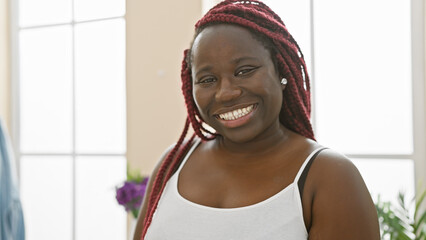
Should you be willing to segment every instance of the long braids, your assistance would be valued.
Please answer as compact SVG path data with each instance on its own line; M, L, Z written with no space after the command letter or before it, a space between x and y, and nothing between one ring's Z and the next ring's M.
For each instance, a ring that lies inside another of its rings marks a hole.
M310 100L310 82L303 55L297 43L290 34L279 16L272 11L269 7L259 1L249 1L225 0L214 7L201 19L195 24L196 32L195 38L205 28L211 25L224 23L239 25L248 29L256 35L273 43L273 49L269 49L281 77L285 77L288 82L283 94L283 101L280 116L280 122L288 128L308 138L315 140L310 120L311 105ZM191 50L184 50L184 57L181 70L182 90L188 114L183 131L177 143L164 160L154 180L152 190L147 199L148 203L146 215L143 224L142 239L144 239L164 188L169 179L177 169L196 136L205 141L214 139L217 134L210 131L203 126L203 121L193 99L190 60ZM184 141L190 124L195 132L188 141Z

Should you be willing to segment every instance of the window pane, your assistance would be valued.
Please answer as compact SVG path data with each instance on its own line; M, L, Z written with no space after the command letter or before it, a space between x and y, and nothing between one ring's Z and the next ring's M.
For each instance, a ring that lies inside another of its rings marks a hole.
M414 165L412 160L406 159L353 159L354 164L357 166L367 185L374 200L376 200L378 195L380 194L382 200L392 201L396 203L398 192L401 190L406 192L407 200L411 200L414 195Z
M71 0L19 0L19 17L21 27L49 24L53 24L71 22L72 8Z
M309 72L311 72L311 54L310 19L311 21L310 12L310 0L300 0L296 1L292 0L265 0L264 3L268 5L271 9L279 15L290 32L297 42L302 51L304 55L307 66Z
M21 106L20 110L21 128L21 150L24 152L71 152L72 144L72 56L71 29L68 25L59 27L54 27L25 30L21 31L20 36L20 100Z
M410 1L402 0L359 0L353 1L325 0L314 5L315 15L315 36L316 106L317 138L321 143L347 153L384 154L412 154L412 140L411 70L410 17Z
M68 240L72 240L72 203L73 199L72 192L72 159L69 157L22 157L20 164L21 190L22 201L25 220L26 234L27 239L32 240L36 240L40 239L47 240L55 240L59 239Z
M120 207L115 198L115 187L126 179L126 161L124 157L78 157L76 164L76 240L91 239L99 239L110 240L123 239L126 235L126 214L124 208Z
M103 18L122 16L125 14L125 0L74 0L74 17L75 21L80 21L92 19Z
M121 19L92 23L78 24L75 29L76 37L76 61L75 65L76 69L76 144L77 152L90 152L121 153L125 153L125 134L126 130L125 121L125 44L124 21Z

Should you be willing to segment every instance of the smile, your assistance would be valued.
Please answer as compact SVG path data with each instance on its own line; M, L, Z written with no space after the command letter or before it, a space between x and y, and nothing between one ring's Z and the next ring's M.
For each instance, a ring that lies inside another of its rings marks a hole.
M238 109L221 114L218 114L217 117L223 120L227 121L236 120L245 116L253 111L255 105L254 104L247 107Z

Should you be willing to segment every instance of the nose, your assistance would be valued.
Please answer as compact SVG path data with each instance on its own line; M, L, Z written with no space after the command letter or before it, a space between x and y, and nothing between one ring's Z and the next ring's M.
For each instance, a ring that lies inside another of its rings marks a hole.
M242 91L232 80L231 78L225 78L225 77L220 80L220 84L218 84L218 88L215 95L215 98L217 102L228 102L233 100L237 98L241 95Z

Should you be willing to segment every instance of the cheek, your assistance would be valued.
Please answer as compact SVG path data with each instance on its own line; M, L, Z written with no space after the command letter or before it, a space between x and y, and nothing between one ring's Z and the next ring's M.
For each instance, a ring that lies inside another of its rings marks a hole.
M256 89L258 89L260 95L264 96L267 105L271 107L279 109L277 111L281 110L282 100L283 96L282 87L280 83L276 78L272 77L267 79L263 79L263 81L259 81L256 87Z
M209 102L208 97L208 92L203 89L193 86L193 98L196 106L198 110L202 116L206 113L207 109L205 108L207 107Z
M254 88L258 90L260 94L261 94L268 97L275 97L278 95L282 95L282 86L280 82L273 76L270 76L270 75L263 78L258 79L255 83Z

